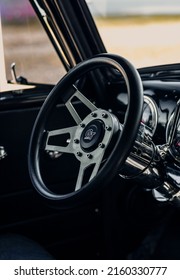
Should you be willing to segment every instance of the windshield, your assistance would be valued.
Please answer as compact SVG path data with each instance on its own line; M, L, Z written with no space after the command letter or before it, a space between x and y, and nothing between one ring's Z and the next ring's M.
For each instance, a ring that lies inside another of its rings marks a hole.
M180 1L178 0L128 0L89 0L87 2L96 22L99 31L108 52L118 54L125 57L131 61L137 68L141 67L174 63L180 63Z

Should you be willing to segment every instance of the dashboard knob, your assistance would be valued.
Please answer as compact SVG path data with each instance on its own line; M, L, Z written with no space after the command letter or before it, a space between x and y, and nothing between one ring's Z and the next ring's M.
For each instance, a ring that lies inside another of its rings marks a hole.
M3 146L0 146L0 160L5 158L7 155L7 154Z

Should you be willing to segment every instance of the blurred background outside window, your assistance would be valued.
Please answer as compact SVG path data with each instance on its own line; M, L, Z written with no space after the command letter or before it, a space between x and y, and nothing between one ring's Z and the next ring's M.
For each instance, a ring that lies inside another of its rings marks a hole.
M0 7L2 26L4 48L7 79L12 80L11 71L11 64L15 62L17 75L25 77L29 82L54 84L65 74L65 70L44 30L28 0L0 0Z
M163 64L176 63L180 62L180 0L109 0L86 0L95 19L108 52L116 53L125 57L131 61L137 67L150 66Z

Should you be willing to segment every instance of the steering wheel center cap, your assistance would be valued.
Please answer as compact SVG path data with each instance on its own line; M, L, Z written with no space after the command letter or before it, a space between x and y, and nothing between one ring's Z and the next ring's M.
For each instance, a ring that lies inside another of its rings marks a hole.
M74 136L72 140L72 147L74 154L79 161L85 166L90 162L90 161L95 163L99 161L106 150L108 148L113 137L117 131L121 130L121 128L118 119L114 115L107 111L101 109L97 109L85 117L82 121L76 128Z
M86 126L86 127L81 134L80 143L82 150L89 152L97 148L99 144L102 140L104 136L105 131L104 124L101 120L97 119L92 121Z

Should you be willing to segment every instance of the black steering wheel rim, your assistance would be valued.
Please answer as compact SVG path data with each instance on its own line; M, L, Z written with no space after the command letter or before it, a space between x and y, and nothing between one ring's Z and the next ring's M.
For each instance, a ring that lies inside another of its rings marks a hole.
M117 173L119 169L125 161L128 156L136 137L140 122L142 113L143 99L143 92L141 79L137 71L131 63L125 59L119 56L107 54L103 54L80 63L72 69L61 79L48 96L40 110L35 122L31 135L28 154L28 167L31 180L36 190L44 197L48 199L63 202L72 202L84 199L84 198L97 191L97 186L98 184L98 189L104 187ZM42 138L44 133L45 125L58 99L61 98L64 104L66 103L72 95L71 90L68 90L69 86L73 84L84 75L93 70L100 67L113 67L122 73L125 78L128 90L128 97L129 99L123 131L118 137L116 144L107 160L96 176L82 188L76 191L62 195L53 193L45 184L41 176L40 167L40 149Z

